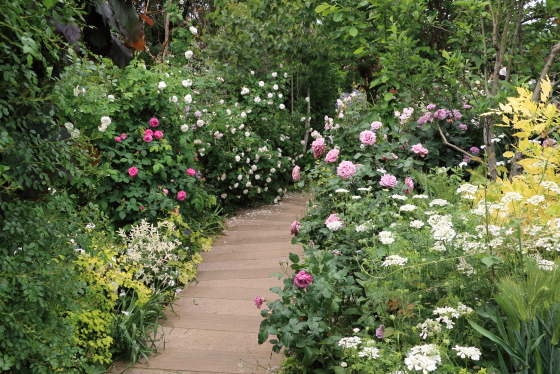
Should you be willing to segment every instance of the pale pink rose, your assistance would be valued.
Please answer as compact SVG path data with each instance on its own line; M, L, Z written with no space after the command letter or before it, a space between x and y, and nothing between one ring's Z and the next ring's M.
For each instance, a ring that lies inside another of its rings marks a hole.
M418 154L423 157L427 154L428 154L428 150L427 149L423 147L421 143L419 143L417 144L412 146L411 149L414 153Z
M426 108L428 110L432 110L436 108L437 107L433 104L429 104Z
M293 236L294 235L300 232L301 223L297 220L293 222L290 227L290 232Z
M341 177L346 180L347 180L354 175L356 171L356 167L352 162L348 161L344 161L339 164L339 165L337 169L337 175Z
M154 133L154 137L158 139L164 138L162 137L164 136L163 132L158 130L159 131L155 131Z
M136 167L132 167L128 169L128 173L130 177L135 177L138 173L138 169Z
M300 180L300 168L299 166L295 166L292 172L292 177L295 182L301 181Z
M325 162L328 163L332 163L336 162L339 154L339 150L335 149L333 149L328 152L325 158Z
M371 145L375 144L376 140L376 136L374 132L373 131L365 130L360 133L360 140L363 144L367 145Z
M468 129L467 125L463 124L459 124L458 126L460 130L464 131Z
M342 220L339 216L338 218L338 213L333 213L326 219L325 224L326 226L328 223L340 221L342 222Z
M317 159L321 157L323 155L327 148L325 144L325 139L323 138L319 138L312 142L312 143L311 147L313 151L314 154L314 158Z
M264 299L261 299L263 298L257 296L254 300L255 304L259 310L261 308L264 301Z
M388 174L384 174L381 178L380 182L379 182L381 186L386 187L391 187L391 188L396 186L398 182L395 176Z
M193 176L197 173L196 172L194 169L190 168L188 169L187 170L188 175Z
M177 200L182 201L187 197L185 196L187 196L185 191L180 191L177 195Z
M371 130L375 131L381 128L382 127L382 123L378 121L375 121L371 123Z
M312 275L307 273L303 270L302 269L294 278L294 284L299 287L304 289L307 287L312 283L313 279Z
M169 191L168 190L168 189L163 188L164 195L165 193L167 195Z
M404 183L410 188L408 188L403 192L406 194L410 193L413 189L414 188L414 184L413 180L409 177L406 177Z
M156 127L160 124L159 123L158 119L154 118L151 118L149 122L150 126L152 127Z

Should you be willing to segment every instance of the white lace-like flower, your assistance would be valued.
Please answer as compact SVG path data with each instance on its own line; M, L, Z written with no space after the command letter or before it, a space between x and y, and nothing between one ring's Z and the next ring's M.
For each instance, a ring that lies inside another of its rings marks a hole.
M480 359L481 353L480 349L479 349L475 347L462 347L457 345L452 349L457 351L457 356L461 357L462 358L468 358L472 360L476 361Z
M379 349L374 347L363 347L361 351L358 354L359 357L370 359L375 359L379 357Z
M419 229L423 227L425 225L423 221L419 220L412 220L409 225L413 228L417 228Z
M422 324L418 324L416 327L419 329L421 329L421 333L419 334L422 339L427 339L427 337L433 336L442 332L442 327L440 323L431 319L426 319Z
M537 205L545 201L545 197L541 195L534 195L526 200L526 201L528 204Z
M339 229L344 226L344 223L341 221L333 221L326 224L326 227L333 231L335 231Z
M431 207L436 206L444 206L449 204L450 203L446 200L442 199L434 199L433 201L429 203L430 208Z
M394 242L395 240L394 234L392 232L388 231L381 231L378 235L380 240L382 244L390 244Z
M406 205L401 206L399 210L402 211L412 211L416 210L417 207L414 205L410 204L406 204Z
M354 337L344 337L339 340L338 345L342 347L343 348L352 348L357 349L358 345L362 343L362 339L356 336L352 336Z
M391 255L386 257L382 264L382 266L388 267L394 265L403 266L408 262L408 258L404 258L400 256L396 255Z
M523 196L520 194L516 192L508 192L501 198L501 202L505 204L508 204L514 201L521 201L523 200Z
M391 196L393 199L398 200L407 200L407 197L403 195L395 194Z
M350 191L346 189L338 189L334 191L337 193L347 193Z
M411 197L414 199L414 198L419 199L427 199L430 197L426 195L415 195Z

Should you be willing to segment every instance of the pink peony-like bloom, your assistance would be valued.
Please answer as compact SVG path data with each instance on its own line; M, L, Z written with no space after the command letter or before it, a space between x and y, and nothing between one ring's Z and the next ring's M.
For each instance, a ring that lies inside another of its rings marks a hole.
M177 196L177 200L182 201L186 198L187 195L185 191L182 191L178 192Z
M143 139L146 142L151 142L153 139L152 135L145 135Z
M300 180L300 168L299 166L295 166L292 172L292 177L295 182L301 181Z
M265 300L258 296L254 299L255 304L259 310L261 308L264 301Z
M555 139L551 138L548 138L542 141L542 146L545 147L555 147L555 146L557 142Z
M423 157L427 154L428 154L428 150L427 149L423 147L421 143L419 143L417 144L412 146L411 149L414 153L418 154Z
M158 130L159 131L156 131L154 132L154 136L155 138L160 139L164 136L163 132Z
M381 128L382 127L382 123L378 121L375 121L371 123L371 130L375 131Z
M122 137L115 137L115 141L120 143L122 139L120 138Z
M432 110L436 108L436 105L432 104L428 104L430 105L427 105L426 109L428 110Z
M165 193L167 195L169 191L168 190L168 189L163 188L164 195Z
M396 186L398 182L395 176L388 174L384 174L381 178L380 182L379 182L381 186L386 187L391 187L391 188Z
M464 131L468 129L467 125L463 124L459 124L458 126L460 130Z
M135 177L138 173L138 169L136 167L132 167L128 169L128 173L130 177Z
M460 120L463 116L460 112L459 110L455 109L453 109L452 112L453 116L456 120Z
M468 109L472 108L472 106L468 104L464 104L463 107L463 109Z
M337 169L337 175L341 177L346 180L347 180L354 175L356 171L356 167L352 162L348 161L342 161L339 165Z
M151 129L147 129L146 131L145 129L145 135L148 135L153 136L154 133L153 132Z
M293 236L294 235L300 232L301 223L297 220L293 222L290 227L290 232Z
M153 127L157 127L159 124L159 120L155 118L151 118L149 122L150 126Z
M120 137L122 140L125 140L127 137L126 133L122 133Z
M338 218L338 213L333 213L326 219L325 224L326 226L329 223L333 222L337 222L338 221L342 222L342 220L339 216Z
M200 119L202 117L202 113L200 111L196 111L194 114L197 119Z
M190 168L185 171L189 174L187 175L193 176L197 173L196 172L194 169Z
M474 154L478 154L480 151L480 149L476 147L471 147L470 150L470 152Z
M312 142L312 143L311 147L313 151L314 154L314 158L317 159L321 157L323 155L327 148L325 144L325 139L323 138L319 138Z
M468 155L464 154L463 157L462 162L469 163L471 161L471 157Z
M413 190L414 186L414 182L413 181L410 177L406 177L404 183L410 188L408 188L405 190L404 191L405 194L409 194Z
M304 289L307 287L312 283L313 279L312 275L307 273L303 270L302 269L294 278L294 284L299 287Z
M367 145L371 145L375 144L376 140L376 135L373 131L367 130L360 132L360 140L363 144Z
M446 118L448 114L448 111L445 109L439 109L433 113L434 117L439 119L442 120Z
M339 150L337 149L333 149L328 152L325 158L325 162L328 163L332 163L336 162L339 154Z

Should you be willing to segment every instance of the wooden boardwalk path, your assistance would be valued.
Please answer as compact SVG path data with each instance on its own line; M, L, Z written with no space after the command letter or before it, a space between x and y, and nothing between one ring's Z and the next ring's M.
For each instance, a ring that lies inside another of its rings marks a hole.
M281 355L272 354L270 342L258 346L257 335L262 318L253 301L256 296L275 301L277 295L271 292L269 288L283 285L276 277L270 278L270 274L280 271L279 261L287 259L290 252L301 253L301 247L291 245L290 225L295 219L304 216L306 199L298 193L287 196L280 204L239 211L237 216L226 222L226 232L214 242L212 252L202 253L203 261L199 266L197 281L191 283L181 294L174 309L177 315L168 312L168 320L164 322L165 338L165 349L160 348L160 353L147 363L139 363L124 372L128 374L201 373L209 374L228 373L266 373L269 366L280 366ZM118 368L118 363L113 372L122 372Z

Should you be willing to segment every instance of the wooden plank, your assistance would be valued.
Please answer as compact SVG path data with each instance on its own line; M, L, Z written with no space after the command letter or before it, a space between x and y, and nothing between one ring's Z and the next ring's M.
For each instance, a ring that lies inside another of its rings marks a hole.
M244 270L245 269L237 270L227 270L205 271L198 271L196 278L199 281L217 280L242 279L269 278L271 274L276 273L280 271L280 267L273 267L269 268L256 269Z
M289 253L297 253L299 256L303 251L300 246L292 246L294 248L289 248L290 246L288 244L285 251L284 249L278 250L263 250L256 252L220 253L214 253L210 252L203 255L203 263L223 262L232 261L254 260L258 259L277 258L285 258L287 261Z
M197 313L181 311L179 318L173 315L169 316L169 319L163 322L162 326L186 329L208 330L237 332L254 333L258 333L260 324L263 319L261 316L257 315L250 316L244 315L222 314L211 314Z
M263 288L229 288L225 287L219 288L199 286L190 286L180 294L181 297L200 298L220 299L237 300L253 300L256 295L259 295L264 298L274 300L278 298L278 295L268 290L263 290Z

